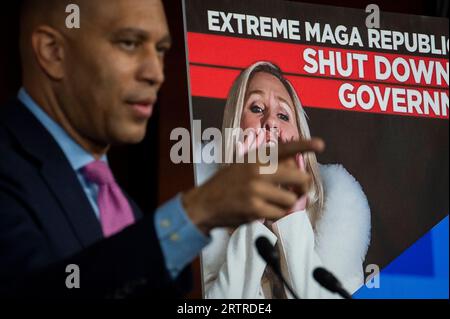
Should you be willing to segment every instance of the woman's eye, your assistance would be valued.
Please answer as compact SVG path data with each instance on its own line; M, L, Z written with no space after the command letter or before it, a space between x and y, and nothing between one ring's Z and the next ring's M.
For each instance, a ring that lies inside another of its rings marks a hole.
M252 113L263 113L263 109L260 107L256 105L252 105L250 109Z
M289 116L281 113L277 115L279 116L278 117L283 121L284 121L288 122L289 120Z

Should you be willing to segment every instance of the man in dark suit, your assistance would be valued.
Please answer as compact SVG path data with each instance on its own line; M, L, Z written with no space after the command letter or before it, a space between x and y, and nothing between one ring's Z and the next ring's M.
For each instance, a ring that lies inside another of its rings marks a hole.
M208 242L210 229L220 226L234 226L260 218L280 218L308 187L309 176L298 171L291 156L300 151L317 151L323 148L321 141L306 141L285 145L279 154L284 158L275 174L264 176L257 173L258 164L233 165L223 170L204 185L180 194L159 208L152 216L144 217L138 207L121 190L110 171L106 154L111 144L137 143L142 140L160 87L164 81L163 65L165 52L170 48L170 37L161 0L87 0L69 1L79 5L81 12L81 29L67 29L65 24L67 0L25 0L21 18L21 47L23 74L23 85L16 99L1 109L0 121L0 296L83 297L180 296L190 289L189 264ZM66 268L73 264L80 270L80 288L68 289ZM280 184L296 187L297 193L279 188Z

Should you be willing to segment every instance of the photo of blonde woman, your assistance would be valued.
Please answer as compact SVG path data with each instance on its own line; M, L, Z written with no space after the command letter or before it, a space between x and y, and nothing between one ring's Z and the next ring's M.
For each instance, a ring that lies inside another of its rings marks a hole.
M254 244L256 239L261 236L268 238L274 247L279 251L281 258L280 264L283 275L301 298L334 298L335 296L319 286L312 276L313 269L320 266L325 267L337 276L348 291L352 294L364 284L363 264L370 241L370 210L368 202L361 186L349 172L340 164L322 165L317 162L316 154L297 154L296 161L298 169L309 173L312 177L310 191L298 200L285 217L275 221L261 220L243 225L235 229L218 229L213 231L211 244L204 249L202 256L203 293L206 298L255 298L278 299L292 298L259 255ZM237 152L242 155L263 145L269 145L280 142L311 138L307 117L296 91L277 66L268 62L257 62L244 70L234 82L228 96L223 117L222 133L224 137L224 149L233 151L223 153L232 156ZM236 145L232 137L226 133L226 128L241 129L248 133L241 144ZM212 174L210 169L205 169L204 175ZM200 165L197 169L197 174L202 174L202 169Z

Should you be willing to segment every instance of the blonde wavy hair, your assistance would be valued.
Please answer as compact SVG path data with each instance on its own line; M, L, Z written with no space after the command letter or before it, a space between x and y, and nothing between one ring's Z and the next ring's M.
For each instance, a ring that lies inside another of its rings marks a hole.
M226 128L239 129L240 127L243 109L245 104L247 90L251 81L255 75L260 72L264 72L273 75L283 84L290 96L294 104L298 131L301 139L310 139L311 137L306 115L299 98L295 90L291 84L284 76L280 68L273 63L261 61L254 64L244 70L234 82L228 96L224 112L222 128L222 133L225 138L224 145L224 153L234 157L235 145L235 140ZM309 218L313 227L315 227L316 222L322 214L324 202L324 192L317 159L315 153L306 153L304 157L306 171L312 176L312 185L311 189L307 195L308 199L308 203L307 210Z

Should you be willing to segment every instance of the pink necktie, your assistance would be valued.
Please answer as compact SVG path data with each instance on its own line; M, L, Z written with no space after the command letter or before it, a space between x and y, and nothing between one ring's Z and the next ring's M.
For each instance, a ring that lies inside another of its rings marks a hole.
M96 161L86 165L83 169L83 173L86 179L91 182L96 184L99 188L98 197L98 204L101 224L104 236L107 237L111 236L119 232L126 227L134 223L135 219L131 208L128 201L117 184L109 167L104 161Z

